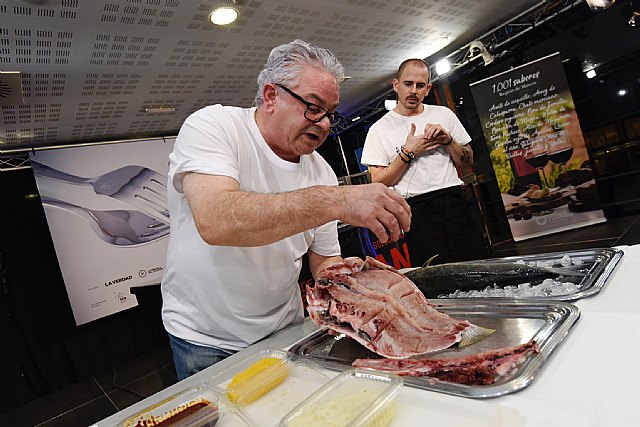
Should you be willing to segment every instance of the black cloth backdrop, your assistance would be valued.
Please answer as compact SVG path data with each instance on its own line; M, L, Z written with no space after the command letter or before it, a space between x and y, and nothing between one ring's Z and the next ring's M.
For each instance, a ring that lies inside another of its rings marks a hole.
M160 317L161 300L159 286L155 285L135 289L140 306L81 326L75 324L42 206L38 197L27 197L38 193L31 169L0 173L0 206L2 230L0 244L0 373L0 413L5 412L107 369L127 362L167 341Z

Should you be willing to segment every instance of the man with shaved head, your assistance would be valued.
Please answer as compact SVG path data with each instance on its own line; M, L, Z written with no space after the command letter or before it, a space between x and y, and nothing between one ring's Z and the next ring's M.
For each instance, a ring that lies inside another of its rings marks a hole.
M473 152L469 144L471 138L453 112L446 107L422 103L431 89L429 65L421 59L408 59L401 64L393 81L393 90L397 93L397 106L371 126L366 138L360 162L369 166L373 182L382 183L393 188L408 200L412 208L413 219L411 232L406 234L412 245L418 247L424 258L418 261L423 262L435 255L434 263L439 263L486 258L490 255L481 229L477 210L462 187L463 183L458 175L456 166L471 166L473 162Z

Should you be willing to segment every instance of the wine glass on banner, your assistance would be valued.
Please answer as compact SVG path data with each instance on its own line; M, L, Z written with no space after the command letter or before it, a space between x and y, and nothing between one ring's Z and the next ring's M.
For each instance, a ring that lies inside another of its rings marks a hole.
M546 139L544 135L540 135L536 129L527 135L526 147L524 147L524 158L529 165L537 169L540 175L543 188L548 188L546 177L544 172L544 168L549 161Z
M561 166L562 173L566 174L565 164L569 161L573 154L573 147L572 140L566 128L562 128L559 126L554 126L554 135L548 138L548 156L550 161Z

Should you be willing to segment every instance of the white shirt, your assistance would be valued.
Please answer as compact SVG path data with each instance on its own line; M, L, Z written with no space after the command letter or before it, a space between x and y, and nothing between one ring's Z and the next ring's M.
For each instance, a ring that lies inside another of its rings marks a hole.
M413 116L402 116L394 111L390 111L372 125L367 134L361 158L361 163L370 166L388 166L398 154L400 147L404 144L413 122L416 126L415 135L423 133L427 124L439 124L454 138L455 142L465 146L472 140L454 113L446 107L424 104L424 110L421 114ZM393 187L397 192L406 198L445 188L463 184L446 148L441 147L431 153L417 156L415 160L409 164L404 173L399 180Z
M254 118L255 108L246 109L216 105L201 109L187 118L178 135L170 161L168 199L171 221L171 233L167 257L167 264L161 287L163 299L162 317L165 328L171 334L194 344L237 351L292 323L303 319L302 302L297 282L302 264L302 257L310 249L323 256L340 255L336 222L332 222L271 244L257 247L233 247L207 245L197 232L192 213L182 189L183 173L188 171L230 177L240 182L240 190L261 193L281 193L315 185L337 185L336 174L317 152L301 157L299 163L288 162L276 156L263 139Z

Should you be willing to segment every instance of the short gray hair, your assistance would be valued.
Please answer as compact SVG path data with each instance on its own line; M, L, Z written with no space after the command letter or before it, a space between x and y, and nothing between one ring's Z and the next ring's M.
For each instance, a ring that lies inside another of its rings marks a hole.
M300 39L297 39L289 43L278 46L272 49L263 70L259 74L257 80L258 88L254 103L257 107L263 103L262 91L265 83L277 83L285 86L292 87L296 86L300 76L304 67L309 66L332 73L340 84L344 79L344 69L333 53L326 49L314 46Z

